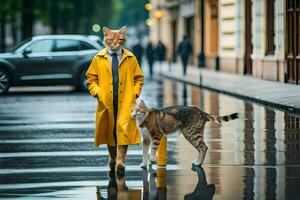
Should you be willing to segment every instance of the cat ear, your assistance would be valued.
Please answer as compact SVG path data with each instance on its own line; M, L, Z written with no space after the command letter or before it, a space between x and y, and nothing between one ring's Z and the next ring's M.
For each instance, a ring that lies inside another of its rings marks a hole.
M110 32L110 29L105 26L104 26L102 30L103 30L103 34L106 35Z
M140 103L141 106L146 107L146 105L143 99L142 99Z
M118 31L121 33L125 33L127 29L127 28L128 27L124 26Z

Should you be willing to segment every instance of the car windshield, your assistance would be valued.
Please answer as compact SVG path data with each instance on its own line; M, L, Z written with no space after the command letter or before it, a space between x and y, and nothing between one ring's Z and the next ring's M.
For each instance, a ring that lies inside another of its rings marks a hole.
M29 39L26 39L16 45L9 50L8 52L13 53L15 52L22 46L26 43L32 40L32 38L27 38Z

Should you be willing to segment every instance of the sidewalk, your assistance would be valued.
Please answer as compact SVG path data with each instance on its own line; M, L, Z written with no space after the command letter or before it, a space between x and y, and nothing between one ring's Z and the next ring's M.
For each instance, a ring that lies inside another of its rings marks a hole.
M200 69L197 67L189 66L186 77L182 75L181 65L172 63L170 67L167 63L166 63L161 65L161 75L168 78L180 81L212 90L255 102L261 104L273 107L290 112L295 113L300 113L300 85L285 84L279 82L263 80L253 77L214 71L202 68ZM160 73L157 65L155 71ZM171 72L169 69L171 66Z

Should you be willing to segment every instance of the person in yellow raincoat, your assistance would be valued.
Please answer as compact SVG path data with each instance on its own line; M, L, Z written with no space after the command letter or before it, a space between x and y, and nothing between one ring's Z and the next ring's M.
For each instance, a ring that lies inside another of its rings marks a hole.
M125 159L127 152L128 145L134 145L139 144L141 140L139 130L137 126L136 120L131 117L131 112L135 102L136 98L140 95L144 80L144 75L135 57L131 52L124 48L126 41L126 27L123 27L119 30L111 30L105 27L103 28L104 38L104 43L106 47L99 52L93 59L86 73L86 77L88 82L88 89L91 95L97 98L98 102L96 114L96 124L94 140L95 145L107 144L109 153L109 166L112 171L117 167L118 172L124 172L125 168Z

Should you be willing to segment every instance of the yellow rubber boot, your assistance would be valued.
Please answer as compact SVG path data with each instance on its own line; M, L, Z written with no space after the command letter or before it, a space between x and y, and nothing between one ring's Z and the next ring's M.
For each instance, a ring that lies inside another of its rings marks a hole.
M162 166L168 165L167 164L167 139L164 135L161 139L158 149L157 154L157 165Z

